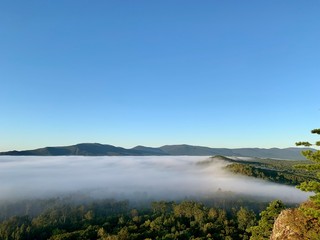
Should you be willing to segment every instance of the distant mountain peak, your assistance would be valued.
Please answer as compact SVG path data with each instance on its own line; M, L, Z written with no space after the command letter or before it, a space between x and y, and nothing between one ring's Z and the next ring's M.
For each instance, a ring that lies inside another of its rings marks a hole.
M221 148L213 148L202 146L197 146L185 144L169 145L165 145L161 147L148 147L140 145L130 149L128 149L107 144L95 143L79 143L79 144L67 146L50 147L46 147L32 150L16 151L1 152L0 155L10 155L21 156L25 155L30 156L61 156L65 155L100 156L150 156L154 155L161 156L170 155L209 156L213 156L217 155L228 156L251 157L286 159L292 159L301 160L305 158L301 155L301 151L307 148L286 148L282 149L278 148L272 148L268 149L264 148L239 148L235 149Z

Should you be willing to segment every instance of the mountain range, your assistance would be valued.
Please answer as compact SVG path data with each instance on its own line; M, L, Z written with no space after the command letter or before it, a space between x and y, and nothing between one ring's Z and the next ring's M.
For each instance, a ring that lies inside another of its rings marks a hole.
M154 155L158 156L167 155L177 156L179 155L202 156L206 156L221 155L228 156L251 157L268 158L287 159L302 160L305 158L301 155L301 151L305 148L272 148L268 149L262 148L238 148L234 149L224 148L212 148L200 146L195 146L183 144L181 145L166 145L161 147L155 148L143 146L138 146L128 149L111 145L95 143L83 143L69 146L50 147L46 147L32 150L0 152L0 155L30 156L67 156L71 155L92 156L150 156Z

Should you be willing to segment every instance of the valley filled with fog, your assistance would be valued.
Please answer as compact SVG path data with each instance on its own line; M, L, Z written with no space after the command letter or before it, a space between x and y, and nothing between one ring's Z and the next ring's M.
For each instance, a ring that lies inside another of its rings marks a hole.
M31 156L0 156L0 200L55 197L70 194L77 194L82 193L94 198L112 198L116 199L145 198L156 200L177 200L185 198L193 198L209 196L214 196L219 191L227 191L261 197L267 197L271 199L280 199L286 202L301 202L307 199L310 194L302 192L296 188L247 177L232 174L223 169L228 163L221 160L215 161L209 165L199 165L198 162L205 161L209 157L195 156L129 156L125 157L111 156L92 157L80 156L39 157Z

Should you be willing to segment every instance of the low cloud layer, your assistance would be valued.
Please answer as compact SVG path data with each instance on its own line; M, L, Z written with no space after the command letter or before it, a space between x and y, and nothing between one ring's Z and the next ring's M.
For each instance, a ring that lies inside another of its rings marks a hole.
M257 196L265 196L290 202L298 202L306 200L309 194L302 192L296 188L266 182L261 180L234 175L222 169L228 163L221 161L205 166L195 164L208 158L206 157L174 156L162 156L112 157L108 156L98 157L81 157L77 156L59 157L31 157L0 156L0 199L46 197L79 192L84 192L94 197L106 197L125 198L136 195L143 195L160 200L165 199L173 199L177 197L194 196L204 196L214 194L218 189Z

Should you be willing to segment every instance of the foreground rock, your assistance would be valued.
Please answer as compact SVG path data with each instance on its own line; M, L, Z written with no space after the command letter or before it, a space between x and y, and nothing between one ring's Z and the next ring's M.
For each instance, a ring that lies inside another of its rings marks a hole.
M307 216L298 208L296 209L291 209L283 210L275 221L272 233L269 240L315 240L320 239L320 223L317 219ZM309 206L313 204L310 201L301 206Z

